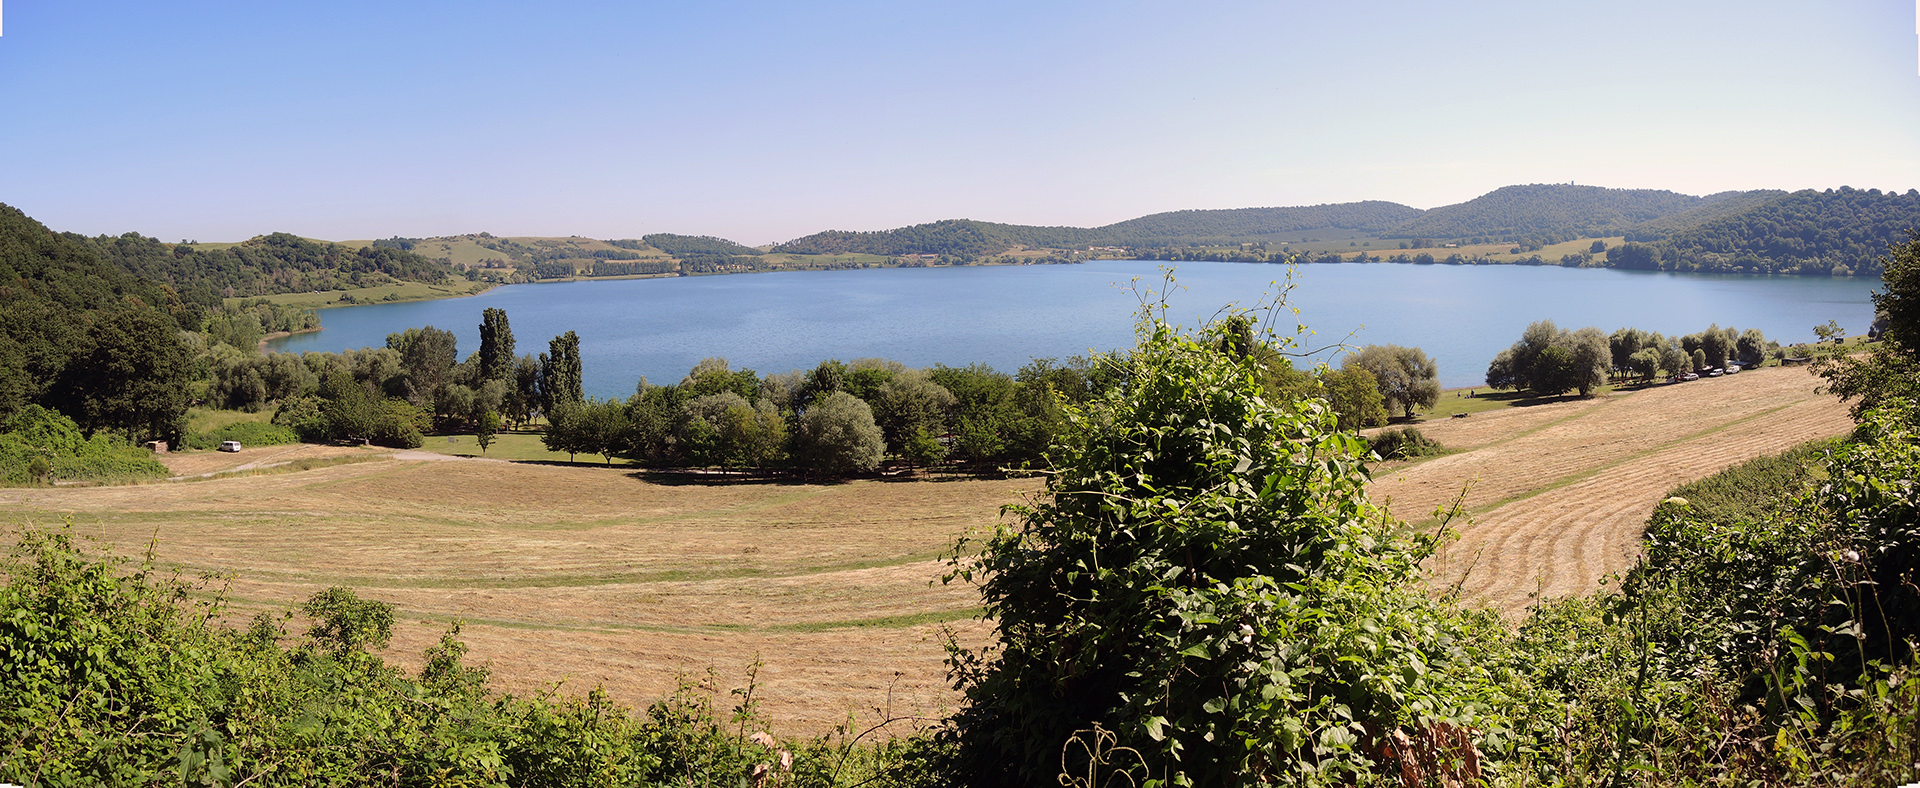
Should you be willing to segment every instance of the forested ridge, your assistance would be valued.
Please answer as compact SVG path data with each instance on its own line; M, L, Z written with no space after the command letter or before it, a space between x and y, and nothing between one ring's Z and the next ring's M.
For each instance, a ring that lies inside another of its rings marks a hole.
M349 289L405 281L439 283L451 277L452 266L402 248L397 244L378 243L360 247L307 239L276 231L224 249L201 249L189 244L170 244L137 233L89 238L67 233L71 241L91 247L93 251L125 272L144 279L167 284L189 300L209 307L218 305L220 298Z
M136 277L106 261L83 239L57 234L11 206L0 205L0 414L16 414L35 404L54 409L73 421L89 438L102 429L136 439L173 436L185 411L189 356L177 332L184 328L200 329L207 313L204 307L184 300L168 285Z
M1877 275L1881 269L1880 258L1890 246L1905 240L1907 228L1920 226L1920 191L1890 192L1844 188L1821 191L1805 190L1779 196L1748 209L1661 236L1642 232L1637 238L1650 241L1651 255L1631 256L1631 263L1616 267L1648 267L1662 270Z
M1372 201L1365 202L1295 207L1170 211L1094 228L1003 224L964 219L951 219L884 231L827 231L780 244L774 251L801 254L834 254L859 253L886 255L928 254L974 256L998 254L1017 246L1040 248L1073 248L1091 246L1153 246L1195 243L1218 243L1272 239L1281 234L1329 227L1377 232L1387 230L1422 212L1416 209L1390 202Z
M1613 234L1630 226L1701 205L1705 199L1663 190L1628 190L1564 184L1535 184L1504 187L1466 202L1433 209L1387 233L1387 237L1462 238L1481 236L1510 240L1535 236L1594 237Z

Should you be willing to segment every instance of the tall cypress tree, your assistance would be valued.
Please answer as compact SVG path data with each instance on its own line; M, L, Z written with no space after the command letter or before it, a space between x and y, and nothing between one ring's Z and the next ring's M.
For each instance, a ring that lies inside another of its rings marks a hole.
M569 331L549 341L549 353L540 355L541 369L541 390L544 409L550 413L558 406L568 403L577 403L583 401L582 376L582 366L579 351L579 338L575 332Z
M483 322L480 326L480 340L479 361L482 380L509 380L516 362L514 352L515 344L505 311L499 308L486 308L483 313Z

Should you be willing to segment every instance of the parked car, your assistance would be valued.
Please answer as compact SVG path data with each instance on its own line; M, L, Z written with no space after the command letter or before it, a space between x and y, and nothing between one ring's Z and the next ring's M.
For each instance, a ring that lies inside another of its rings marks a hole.
M1693 372L1689 372L1682 376L1682 380L1687 381L1694 381L1700 378L1699 374Z
M239 452L243 449L240 441L228 440L223 442L219 445L218 450L224 452Z
M1724 370L1720 368L1713 368L1708 371L1708 377L1718 377L1725 374Z
M1743 368L1739 365L1735 364L1731 364L1726 367L1726 374L1734 374L1740 372Z

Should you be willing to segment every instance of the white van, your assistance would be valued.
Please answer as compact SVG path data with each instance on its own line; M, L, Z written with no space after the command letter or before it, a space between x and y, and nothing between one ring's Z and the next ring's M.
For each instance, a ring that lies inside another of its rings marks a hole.
M242 448L240 441L228 440L223 442L219 445L218 450L224 452L240 452Z

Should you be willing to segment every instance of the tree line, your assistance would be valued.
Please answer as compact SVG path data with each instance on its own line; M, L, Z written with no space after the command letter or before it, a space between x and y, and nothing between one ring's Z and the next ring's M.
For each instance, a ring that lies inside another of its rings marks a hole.
M1606 336L1593 326L1571 331L1557 326L1549 319L1531 323L1514 345L1496 355L1488 367L1485 382L1494 389L1522 389L1550 397L1574 390L1583 396L1591 395L1596 388L1615 380L1653 381L1661 372L1673 376L1725 367L1731 362L1744 366L1757 366L1779 348L1756 329L1739 330L1714 324L1699 333L1669 337L1628 326Z
M506 312L495 308L483 313L480 349L460 360L452 332L428 326L391 334L385 346L337 353L258 354L216 344L198 356L209 370L203 401L215 407L276 411L273 419L312 441L363 441L405 448L419 446L427 432L473 432L489 442L495 429L523 428L542 420L541 438L550 450L626 459L655 468L708 468L834 476L870 472L888 460L904 467L950 466L977 469L1040 465L1067 412L1125 381L1113 373L1124 366L1111 356L1036 359L1010 375L983 365L915 369L887 359L824 360L811 369L769 374L734 368L723 358L704 359L675 384L657 385L644 380L625 400L584 397L578 335L571 331L551 339L544 354L519 356ZM1432 406L1438 399L1437 366L1418 348L1371 344L1348 353L1338 368L1296 366L1294 360L1248 341L1243 352L1258 354L1266 385L1277 398L1322 400L1344 430L1380 426L1394 413Z

